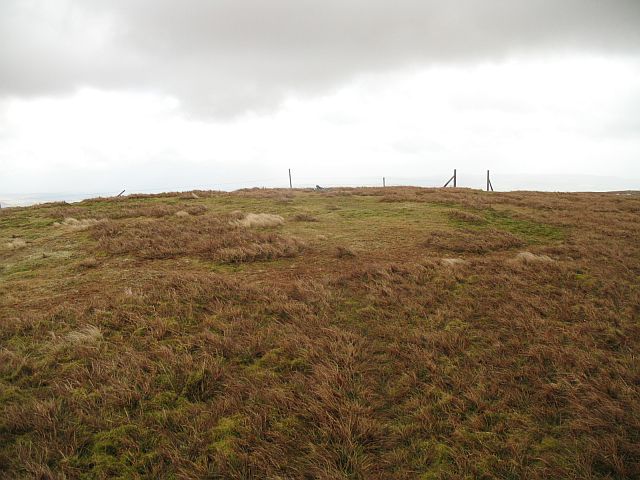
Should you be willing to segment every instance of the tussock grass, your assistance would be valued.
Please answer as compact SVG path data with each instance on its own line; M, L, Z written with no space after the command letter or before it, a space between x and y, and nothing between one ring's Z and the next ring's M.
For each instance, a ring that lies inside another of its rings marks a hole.
M349 258L353 258L357 255L356 254L351 248L344 246L337 246L335 252L335 256L342 259Z
M92 218L77 219L72 217L67 217L61 222L55 222L53 226L60 227L66 227L72 230L85 230L92 226L98 224L99 220Z
M92 256L90 257L83 258L79 263L78 261L78 266L83 269L95 268L99 266L100 265L100 261L94 257Z
M442 265L449 267L455 267L455 266L464 264L466 262L462 259L458 258L442 258L440 261Z
M487 223L486 219L479 215L461 210L451 210L448 214L449 218L454 221L468 224L477 225L482 225Z
M16 250L24 248L27 246L27 242L23 239L19 238L14 238L5 243L5 248L11 250Z
M640 284L640 197L597 194L487 193L461 189L441 190L408 188L336 189L326 192L253 189L234 193L198 192L198 200L178 193L0 210L1 238L29 240L20 250L0 249L0 478L365 478L370 479L459 478L637 478L640 474L640 389L638 380ZM276 229L243 227L229 223L245 216L234 212L268 211L288 219L301 211L324 212L321 223L284 222ZM106 218L84 231L50 228L53 221L69 218ZM338 247L348 246L358 252L356 259L337 258ZM484 218L485 223L451 214L452 209ZM69 254L41 256L43 251ZM181 209L191 215L176 218Z
M217 253L216 258L220 261L226 263L240 263L281 258L289 258L297 256L305 247L305 242L295 237L275 237L268 242L258 243L251 243L246 245L234 247L227 247L220 249Z
M446 251L460 253L474 253L479 254L512 249L525 245L524 240L508 232L492 229L478 231L474 230L442 231L432 232L427 238L424 243L425 246L439 251Z
M86 325L78 330L70 332L64 338L69 342L74 344L83 345L94 343L102 338L102 333L99 327L91 325Z
M299 239L270 232L256 232L237 226L236 221L230 221L227 217L207 216L195 218L186 215L180 223L160 219L152 221L146 220L130 221L126 226L117 222L105 222L92 230L92 236L98 241L97 246L98 251L113 255L129 254L144 259L165 259L186 256L200 257L227 263L239 263L295 256L303 250L305 243ZM257 221L268 223L269 219L261 218Z
M232 223L239 226L251 228L256 227L271 227L278 226L284 224L284 218L280 215L261 213L259 214L249 213L242 218L237 220L233 220Z
M539 255L526 251L525 252L521 252L516 255L515 260L519 262L524 264L547 263L552 263L555 261L550 257L546 255Z
M76 219L80 224L85 223L89 225L94 224L93 219L87 217L88 211L99 213L101 218L108 219L121 219L141 217L158 218L166 217L177 214L180 210L192 215L201 215L207 212L206 206L189 202L184 202L167 204L159 203L139 203L141 199L135 200L122 200L114 199L110 201L103 200L99 202L94 200L87 200L74 205L55 206L47 210L50 217L64 219L55 223L63 225L69 217L73 218L70 227L74 224Z
M307 213L298 213L293 216L293 220L297 222L319 222L318 218L311 214Z

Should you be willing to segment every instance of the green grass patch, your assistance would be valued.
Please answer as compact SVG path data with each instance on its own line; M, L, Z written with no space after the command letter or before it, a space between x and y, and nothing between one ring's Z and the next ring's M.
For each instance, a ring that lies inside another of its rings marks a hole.
M564 230L558 227L525 219L516 218L506 211L499 211L491 209L481 210L458 209L448 211L449 223L457 228L474 229L481 231L492 228L508 232L516 235L528 243L533 244L554 242L563 240L566 236Z

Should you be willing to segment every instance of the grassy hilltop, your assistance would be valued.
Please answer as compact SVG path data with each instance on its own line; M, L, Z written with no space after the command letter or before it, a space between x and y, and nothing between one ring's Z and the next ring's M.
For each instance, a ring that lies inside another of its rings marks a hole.
M640 196L606 194L488 193L458 189L385 188L323 191L249 190L227 193L204 192L91 200L0 210L0 478L83 479L121 478L422 479L487 478L639 478L640 467Z

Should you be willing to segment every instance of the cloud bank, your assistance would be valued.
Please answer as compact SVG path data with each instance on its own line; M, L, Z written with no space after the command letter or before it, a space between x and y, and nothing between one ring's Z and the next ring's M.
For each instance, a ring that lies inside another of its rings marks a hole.
M363 74L445 63L499 61L512 56L566 51L637 57L640 53L640 3L636 0L481 0L436 1L432 0L322 0L192 0L184 3L171 0L5 0L0 3L0 97L26 97L68 94L84 88L154 92L178 99L185 110L196 115L220 117L273 108L289 96L324 94Z

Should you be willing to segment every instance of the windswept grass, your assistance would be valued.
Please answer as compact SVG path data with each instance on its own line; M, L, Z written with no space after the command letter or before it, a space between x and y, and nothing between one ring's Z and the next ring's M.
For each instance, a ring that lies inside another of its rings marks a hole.
M521 238L509 232L495 229L472 230L468 229L460 229L453 231L435 231L429 234L425 241L425 246L434 250L462 253L474 253L479 254L512 249L523 246L526 243Z
M111 255L120 255L125 254L144 259L169 259L183 257L199 257L217 261L233 263L296 256L303 248L305 243L295 237L279 235L273 232L262 232L250 231L224 216L204 216L192 218L188 215L173 219L141 219L124 223L115 221L105 222L93 229L92 235L97 241L96 252Z
M262 213L258 214L250 213L245 216L237 220L233 220L232 223L244 227L252 228L259 227L273 227L278 226L284 224L284 219L282 216L278 215Z
M640 197L599 194L488 193L458 189L379 188L322 191L255 190L148 195L0 210L0 478L161 478L414 479L497 478L638 478L640 474L640 214ZM266 212L287 220L273 225L241 226L248 212ZM74 217L83 227L53 225Z
M75 230L85 230L99 222L97 219L91 218L87 218L79 220L72 217L67 217L61 222L55 222L53 226L62 227L66 227Z

